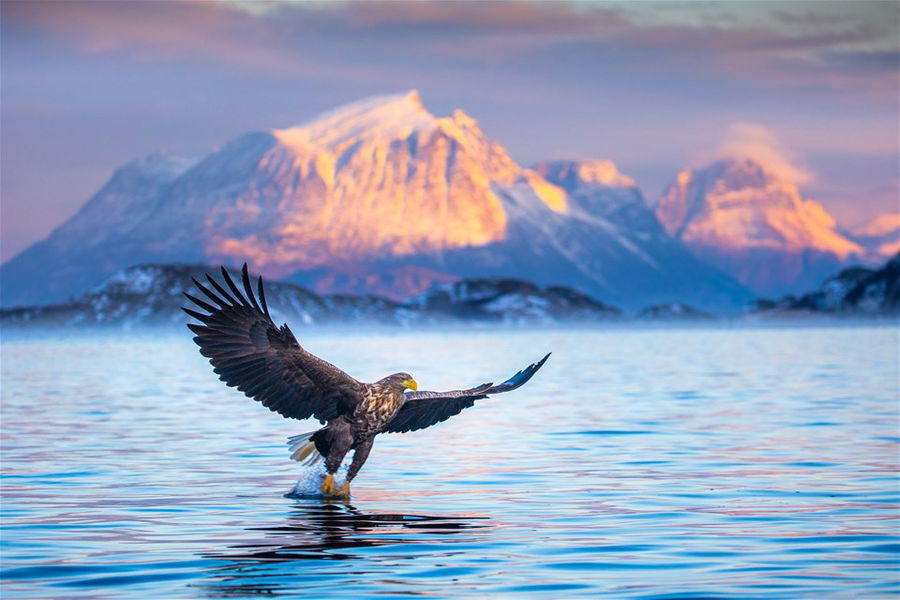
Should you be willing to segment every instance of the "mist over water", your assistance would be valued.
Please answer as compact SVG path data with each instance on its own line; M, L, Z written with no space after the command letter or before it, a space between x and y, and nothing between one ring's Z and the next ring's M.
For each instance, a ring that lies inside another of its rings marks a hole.
M285 496L299 483L319 476L288 459L286 437L316 428L318 423L286 420L220 383L188 334L5 337L2 350L2 581L4 598L236 598L265 596L350 598L423 596L525 598L894 598L900 591L898 362L898 329L891 325L784 328L586 329L372 332L295 331L307 348L366 382L400 370L411 372L423 389L450 389L504 379L551 350L554 355L532 381L518 391L488 399L442 424L417 433L380 436L348 502Z

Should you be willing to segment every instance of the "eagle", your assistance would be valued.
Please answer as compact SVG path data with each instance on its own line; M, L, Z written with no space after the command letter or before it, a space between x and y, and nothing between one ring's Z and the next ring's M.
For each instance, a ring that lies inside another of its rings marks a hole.
M332 364L312 354L301 346L287 324L278 327L272 319L267 306L262 277L258 277L255 295L246 263L242 267L242 292L225 268L221 268L224 286L206 273L207 286L192 278L195 286L209 301L184 292L186 298L204 312L185 307L184 311L202 324L188 323L202 355L208 358L220 380L284 417L302 420L313 417L326 427L288 438L292 459L311 465L324 458L326 474L321 486L322 495L349 497L350 484L367 460L377 434L412 432L440 423L489 395L511 391L525 384L548 360L550 353L498 385L487 383L467 389L439 392L418 390L418 384L410 374L403 372L390 375L373 383L360 382ZM335 490L334 476L350 449L355 451L343 485Z

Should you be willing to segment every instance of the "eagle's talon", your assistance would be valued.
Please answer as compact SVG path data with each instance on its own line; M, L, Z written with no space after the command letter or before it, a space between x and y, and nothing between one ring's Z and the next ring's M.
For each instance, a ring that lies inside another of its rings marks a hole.
M325 478L322 485L321 490L324 495L334 495L334 476L329 473Z
M346 480L334 495L345 498L350 498L350 482Z

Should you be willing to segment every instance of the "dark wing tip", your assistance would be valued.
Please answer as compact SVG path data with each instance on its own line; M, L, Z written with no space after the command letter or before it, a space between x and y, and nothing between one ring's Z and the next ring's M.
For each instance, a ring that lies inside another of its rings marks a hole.
M242 284L246 295L252 305L252 307L261 312L261 308L254 295L251 285L247 263L245 262L242 267L241 274Z
M552 353L548 353L539 361L530 365L524 369L518 372L507 380L496 386L490 389L487 393L499 393L514 390L528 382L533 376L544 364Z
M216 312L216 308L190 294L186 292L181 293L190 301L204 310L212 314Z
M238 306L237 301L229 295L221 285L208 273L204 275L211 286L212 286L221 297L218 302L222 308L228 307L233 308ZM201 286L200 289L202 290L206 289Z
M206 326L198 325L192 323L188 323L187 326L190 330L199 336L206 334L209 330ZM195 342L200 343L199 338L195 338Z
M260 275L257 281L257 289L262 311L271 322L271 316L270 316L266 301L264 289L262 276Z
M240 305L247 307L251 306L250 305L236 285L225 267L221 266L221 272L226 283Z

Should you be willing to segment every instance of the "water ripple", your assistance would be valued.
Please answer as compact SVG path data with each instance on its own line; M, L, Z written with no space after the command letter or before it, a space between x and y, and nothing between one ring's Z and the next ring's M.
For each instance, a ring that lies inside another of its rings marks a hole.
M555 351L552 359L536 379L513 395L496 397L431 430L380 437L348 503L285 496L305 474L285 458L284 438L316 426L280 419L218 382L186 336L4 340L1 365L3 378L0 570L4 598L247 598L261 596L355 598L363 597L725 599L748 598L896 598L900 592L898 377L896 330L886 327L805 328L801 330L713 328L631 331L503 331L304 335L305 345L365 380L391 370L406 369L431 388L457 387L462 373L486 378L520 368L524 349ZM391 365L372 361L389 353Z

